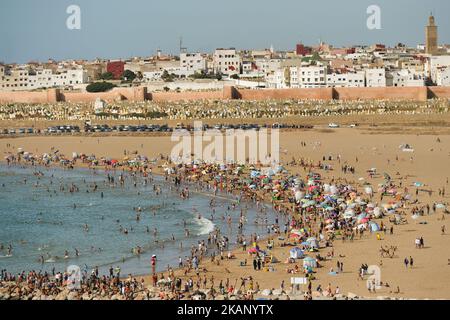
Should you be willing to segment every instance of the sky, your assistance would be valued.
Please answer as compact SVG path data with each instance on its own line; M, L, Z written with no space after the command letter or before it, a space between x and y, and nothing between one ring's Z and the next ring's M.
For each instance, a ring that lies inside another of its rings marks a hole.
M439 30L439 43L450 43L450 1L445 0L228 0L17 0L0 0L0 61L7 63L25 63L31 61L45 61L50 58L58 60L67 59L93 59L97 57L111 59L153 55L159 47L164 53L179 54L180 36L188 51L211 52L218 47L234 47L238 49L263 49L272 46L277 50L294 50L296 43L301 42L307 45L315 45L321 40L337 47L342 46L380 43L394 45L400 42L412 46L424 43L424 27L427 23L430 12L434 13ZM369 5L378 5L381 9L381 30L368 30L366 22L369 16L366 11ZM70 5L78 5L81 10L81 30L69 30L65 23L70 15L66 11Z

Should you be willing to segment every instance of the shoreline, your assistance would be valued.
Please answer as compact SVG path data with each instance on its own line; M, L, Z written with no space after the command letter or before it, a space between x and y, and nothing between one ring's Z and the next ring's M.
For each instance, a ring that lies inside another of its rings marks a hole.
M39 168L52 169L58 169L63 171L82 170L89 173L94 172L97 174L101 174L105 175L114 172L114 173L121 172L136 172L132 169L128 168L114 168L114 169L99 165L97 166L90 166L84 163L80 163L78 162L71 168L54 163L47 166L41 165L43 164L34 165L24 162L26 163L15 163L11 165L19 169L25 168L37 170L39 171ZM191 190L190 193L213 199L220 199L232 203L238 201L234 198L235 194L231 195L227 193L220 192L219 195L215 195L211 192L207 192ZM117 260L110 263L98 264L97 266L101 268L104 267L111 266L118 263L138 258L135 254L132 256ZM206 234L196 234L197 237L202 238L207 236L214 231L216 227L214 222L203 216L202 218L210 222L214 225L214 230L212 230ZM152 171L151 175L157 176L162 180L165 176L164 172L159 170ZM146 278L151 277L151 273L147 272L145 273L133 273L133 277L144 277ZM187 182L182 186L187 187L194 187L197 185L192 182ZM9 168L6 160L0 159L0 165ZM232 244L230 250L231 252L238 249L238 244ZM182 269L173 267L175 271L179 271ZM168 271L166 270L156 272L159 273L164 273ZM262 242L268 239L265 237L260 240ZM142 251L142 253L150 253L146 251ZM171 183L167 182L169 185L173 185ZM94 268L93 264L90 268ZM126 279L124 276L122 279ZM158 181L163 182L164 180ZM266 203L267 205L271 203ZM155 168L159 169L159 167Z

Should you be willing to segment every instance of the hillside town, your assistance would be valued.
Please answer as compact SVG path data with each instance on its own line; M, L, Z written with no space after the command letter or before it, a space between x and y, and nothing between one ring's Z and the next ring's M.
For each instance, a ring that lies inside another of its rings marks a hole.
M257 50L239 50L235 48L217 48L213 53L189 52L180 39L180 55L168 55L159 50L152 56L115 60L97 59L93 61L77 60L56 61L51 59L45 62L30 62L26 64L0 64L0 91L29 91L53 88L84 91L88 84L99 81L109 81L118 86L145 86L152 91L197 91L220 90L226 85L232 85L244 88L272 88L276 89L291 88L399 87L438 86L450 86L450 45L438 45L438 29L434 17L430 16L425 32L425 44L413 48L400 43L394 47L378 44L368 46L336 47L321 41L318 45L308 46L300 43L291 51L278 51L272 45L269 49Z

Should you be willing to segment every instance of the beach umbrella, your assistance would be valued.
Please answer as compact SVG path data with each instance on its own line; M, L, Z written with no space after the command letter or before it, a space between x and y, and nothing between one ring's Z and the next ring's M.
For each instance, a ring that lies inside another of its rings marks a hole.
M367 185L364 189L365 193L369 195L371 195L373 192L372 187L368 186Z
M377 218L381 217L382 213L381 214L381 209L379 207L375 207L377 208L374 208L373 213L376 218Z
M357 220L359 221L365 218L366 218L366 214L364 213L362 213L358 215Z
M369 223L369 219L367 217L365 218L364 218L358 221L358 223L363 224L367 223L368 221Z
M310 257L305 257L303 260L303 267L306 268L317 268L317 264L316 260Z
M313 200L310 200L306 202L302 205L302 208L307 208L315 205L317 203Z
M253 178L256 178L260 176L260 172L258 171L251 171L250 175L252 179Z
M338 190L336 186L334 185L333 184L330 188L330 193L334 195L338 193Z
M436 207L438 209L444 209L447 207L443 204L437 204Z
M371 232L376 232L380 231L380 228L378 224L374 222L369 222L369 224Z
M260 251L255 247L253 247L249 249L248 252L248 253L253 254L257 253Z
M272 294L271 290L267 289L264 289L261 293L261 295L266 296L270 296Z
M304 193L300 191L296 191L295 194L295 198L298 203L303 197L304 195Z
M355 215L354 211L351 209L349 209L345 211L343 216L345 219L349 219L354 217Z
M295 239L300 239L301 237L301 235L292 233L289 235L290 238Z

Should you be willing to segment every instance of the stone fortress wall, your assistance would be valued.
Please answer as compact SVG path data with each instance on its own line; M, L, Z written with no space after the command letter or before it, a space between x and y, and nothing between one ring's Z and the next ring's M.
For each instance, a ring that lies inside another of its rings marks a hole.
M137 102L149 100L159 102L209 100L230 100L234 99L247 100L270 100L274 99L285 100L289 99L302 100L383 100L402 100L423 101L436 98L450 98L450 87L394 87L372 88L325 88L303 89L240 89L233 86L224 86L223 90L211 91L171 92L148 92L146 87L120 88L115 88L109 92L99 93L75 92L67 92L56 89L50 89L46 91L34 92L0 92L0 104L15 103L27 103L31 104L64 102L81 103L88 103L93 102L98 98L109 102L116 101L124 101Z

